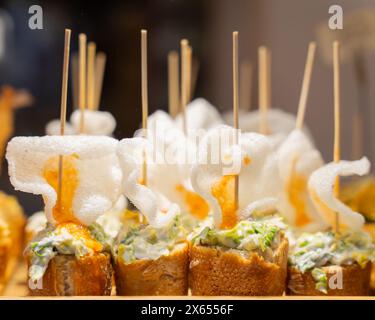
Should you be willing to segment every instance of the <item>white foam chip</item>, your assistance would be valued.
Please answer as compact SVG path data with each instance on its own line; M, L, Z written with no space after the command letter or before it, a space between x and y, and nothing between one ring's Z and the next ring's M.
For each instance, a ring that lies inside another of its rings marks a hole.
M180 188L193 192L190 181L190 173L192 165L196 159L196 145L194 139L187 139L182 131L176 124L169 114L163 111L159 110L148 117L148 125L147 138L153 147L156 165L153 168L152 178L149 179L149 185L152 189L161 194L174 203L178 204L183 214L190 211L184 195L184 191ZM137 132L136 136L142 136L141 130Z
M267 137L256 133L247 133L239 135L238 144L234 144L235 130L231 127L223 125L209 131L202 142L199 149L199 163L194 166L192 170L191 180L194 190L209 202L213 211L214 217L215 225L220 226L222 219L221 209L217 200L212 194L212 187L222 179L224 175L239 174L239 201L238 216L241 220L247 218L255 212L259 213L263 210L269 210L271 206L275 207L276 200L275 196L279 193L280 187L280 180L278 176L275 153L273 151L272 144ZM222 150L221 155L216 152L220 149Z
M295 129L290 133L285 141L281 145L278 150L278 167L283 186L281 194L279 198L278 208L280 212L292 226L297 227L301 230L311 232L315 232L319 230L323 230L326 226L326 222L317 211L309 195L308 188L308 180L312 172L323 166L324 162L320 153L303 131Z
M93 222L101 215L113 207L120 195L121 188L122 174L116 154L117 140L109 137L99 136L45 136L43 137L15 137L8 144L6 157L9 164L9 173L11 182L16 190L43 195L45 202L45 212L49 222L56 223L52 210L56 203L57 195L54 189L43 176L43 171L48 160L60 155L67 156L75 155L74 164L77 168L78 182L73 198L72 210L76 218L83 224L87 225Z
M124 139L120 141L117 152L123 172L124 177L123 182L123 190L124 194L145 216L150 224L155 227L161 227L169 223L179 211L179 206L171 202L159 193L151 188L149 183L153 178L153 174L155 171L156 165L151 157L153 150L152 144L147 139L137 137L136 138ZM147 162L147 186L143 185L143 165L146 154Z
M116 128L116 121L112 114L108 112L104 111L90 110L85 110L84 115L84 133L88 135L98 135L111 136ZM76 109L72 114L70 118L70 121L76 132L79 132L80 126L80 110Z
M329 218L326 214L330 214L332 222L332 215L338 212L340 223L353 230L360 230L363 226L365 221L363 216L347 206L334 196L334 186L337 176L344 176L357 175L361 176L367 174L370 169L370 162L365 156L361 159L356 161L340 161L337 163L332 162L327 164L319 169L313 172L309 180L308 185L311 193L317 197L313 196L312 197L318 210L322 208L322 204L327 207L330 212L321 212L325 218Z
M279 146L287 137L288 134L295 129L296 119L295 115L276 108L270 108L267 112L267 124L269 132L269 136L275 147ZM247 132L259 132L260 124L259 126L260 116L259 110L255 110L250 112L240 112L239 117L239 126L242 131ZM224 116L225 122L231 125L233 124L233 112L227 112ZM307 127L305 125L303 130L311 140L311 135Z
M148 118L148 123L147 138L159 152L163 152L163 148L174 142L176 138L180 139L183 137L183 133L176 125L174 121L169 114L162 110L158 110L152 114ZM136 132L136 137L142 137L143 135L142 129Z
M25 228L27 232L33 233L35 235L41 231L46 228L47 224L47 220L45 215L43 211L38 211L33 214L27 219L27 223Z
M210 129L216 126L224 123L222 118L220 114L217 109L206 100L202 98L198 98L190 102L186 107L186 112L187 130L192 131L199 129ZM176 118L176 124L179 128L183 128L183 118L181 113Z
M54 119L47 123L45 130L47 135L60 135L60 120L58 119ZM72 135L77 134L76 130L75 129L72 125L67 122L65 125L65 135Z

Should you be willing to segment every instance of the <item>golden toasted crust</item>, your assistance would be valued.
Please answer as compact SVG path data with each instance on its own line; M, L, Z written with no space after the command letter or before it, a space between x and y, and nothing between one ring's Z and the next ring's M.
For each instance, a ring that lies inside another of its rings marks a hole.
M16 198L16 197L8 195L0 191L0 215L3 220L9 225L10 231L10 236L12 240L12 257L18 261L22 252L24 244L24 230L26 223L26 218L21 207Z
M364 296L369 294L370 284L370 278L372 263L368 262L364 269L357 264L342 266L333 266L321 267L327 275L328 285L328 292L325 294L315 288L316 283L310 271L303 273L293 267L288 268L288 277L287 294L290 295L317 296ZM338 283L337 272L341 269L342 275L342 288L333 289L329 288L330 280L334 285Z
M118 295L186 295L188 290L188 282L187 277L188 271L189 247L187 243L181 245L170 253L168 256L163 256L155 260L138 260L129 264L125 264L118 258L115 267L116 290Z
M106 253L98 253L87 255L79 259L72 255L57 255L50 261L41 283L42 288L29 289L30 295L37 296L91 296L110 295L112 286L112 269L110 255Z
M234 251L229 250L225 251L214 247L208 247L197 245L192 245L190 252L190 261L189 284L193 295L212 296L228 295L243 296L277 296L282 295L285 289L285 285L287 270L287 262L288 240L283 236L280 244L275 253L273 262L267 262L257 253L250 253L249 257L243 257Z
M0 295L4 289L6 283L8 279L8 273L10 256L11 246L11 242L6 239L2 239L0 242Z

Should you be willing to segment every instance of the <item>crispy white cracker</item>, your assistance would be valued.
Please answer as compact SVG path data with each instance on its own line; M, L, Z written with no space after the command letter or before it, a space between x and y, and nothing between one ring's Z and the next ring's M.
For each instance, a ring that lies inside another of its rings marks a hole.
M234 144L235 130L231 127L222 125L209 131L199 149L199 163L193 167L191 180L194 190L209 202L213 211L215 224L218 226L222 223L222 216L221 209L217 200L211 193L213 185L221 180L224 175L239 174L239 206L238 210L240 219L247 218L256 211L266 210L275 205L276 197L280 189L280 181L278 177L278 173L275 154L271 143L267 137L256 133L247 133L239 135L238 144ZM218 152L220 143L221 155Z
M47 135L60 135L60 121L59 119L56 119L49 121L46 126L45 129ZM77 134L77 133L74 127L68 122L66 122L65 125L65 130L64 134L67 135L72 135Z
M161 227L169 223L179 211L178 205L172 203L159 193L151 188L149 183L153 178L154 173L157 168L152 158L153 148L151 143L143 138L138 137L134 138L121 140L117 152L123 172L124 177L123 182L123 191L125 196L139 209L141 213L145 215L149 223L156 228ZM143 167L145 156L147 160L147 185L143 185Z
M370 169L370 162L365 156L361 159L356 161L340 161L337 163L331 162L313 172L309 179L308 186L311 193L315 195L318 199L312 196L314 203L319 211L321 207L317 200L318 200L331 210L331 215L338 213L340 223L353 230L361 230L365 221L362 215L354 211L334 196L334 187L337 176L344 176L357 175L362 176L367 174ZM327 216L322 213L324 218L327 218Z
M15 137L8 144L6 157L9 164L9 173L11 182L16 190L43 195L45 202L45 211L48 221L52 223L56 222L53 216L52 210L56 203L57 195L53 187L47 183L46 179L42 175L47 161L51 158L61 155L73 155L77 157L74 161L78 174L78 185L73 200L73 212L75 216L82 224L87 225L93 222L102 214L112 208L120 196L122 175L116 152L118 141L112 138L101 136L46 136L42 137Z
M116 121L112 114L108 112L104 111L92 110L84 110L84 133L88 135L98 135L111 136L116 128ZM80 117L81 117L79 108L71 114L70 121L76 132L79 132L80 128Z
M186 107L186 117L187 127L188 131L194 131L200 129L205 129L207 130L224 123L223 119L217 109L206 100L202 98L198 98L190 102ZM183 127L183 117L180 113L176 118L176 124L181 130Z
M280 176L283 184L283 188L279 199L278 208L280 212L286 219L290 225L297 227L301 230L309 232L314 232L325 229L326 223L314 206L309 194L308 187L308 180L312 172L323 166L324 162L320 153L303 131L296 129L290 133L285 141L281 145L278 150L278 167ZM291 180L294 175L300 180L305 181L305 186L300 190L292 190L298 193L298 197L304 202L304 212L302 213L297 210L290 198L290 194ZM312 222L301 226L296 226L297 214L305 214Z

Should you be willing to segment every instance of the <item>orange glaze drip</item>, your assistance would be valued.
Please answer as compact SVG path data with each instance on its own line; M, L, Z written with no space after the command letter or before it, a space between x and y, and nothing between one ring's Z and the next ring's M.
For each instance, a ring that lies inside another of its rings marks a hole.
M298 174L295 168L297 160L297 156L293 161L289 180L286 186L286 190L288 197L289 201L295 210L296 217L295 222L296 226L300 227L305 225L311 222L310 218L306 212L306 194L308 193L307 188L307 179L303 176Z
M231 229L236 225L237 221L237 205L235 202L234 192L235 182L235 175L229 175L221 178L221 180L216 183L212 186L211 191L212 195L216 198L222 211L222 222L220 226L221 229Z
M78 173L75 164L75 160L78 156L72 155L63 157L63 167L62 186L61 199L57 199L56 204L53 209L53 217L57 224L71 222L81 224L74 215L73 208L73 200L78 184ZM47 160L46 164L43 170L43 176L46 180L55 190L58 195L59 156L55 156Z
M250 157L246 155L243 160L244 165L249 165L251 161Z
M186 189L185 187L180 184L176 186L176 190L182 194L187 205L190 213L197 218L202 220L206 218L209 212L209 206L207 202L200 196L196 193Z
M68 223L62 223L57 226L57 230L61 230L63 228L67 229L68 232L75 238L79 240L84 240L87 247L91 249L95 252L101 252L103 248L101 243L100 243L92 237L87 227L74 223L66 222Z

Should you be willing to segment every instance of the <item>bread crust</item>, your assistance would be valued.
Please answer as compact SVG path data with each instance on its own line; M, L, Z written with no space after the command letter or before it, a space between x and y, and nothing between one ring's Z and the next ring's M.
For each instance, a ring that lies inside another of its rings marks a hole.
M370 278L372 266L372 262L368 262L364 268L363 268L357 264L340 266L328 266L320 268L327 274L328 285L331 278L337 274L337 268L341 268L342 274L342 289L332 289L328 287L328 292L325 294L315 288L316 283L310 271L303 273L294 267L288 267L288 277L287 294L290 295L315 296L365 296L369 294L370 286ZM332 279L333 283L336 283L335 279Z
M111 294L112 284L112 268L110 255L107 253L93 253L78 259L73 255L65 255L59 254L50 261L47 269L42 279L42 288L37 288L33 289L29 287L30 295L35 296L103 296Z
M192 245L190 252L190 263L189 282L192 294L200 296L219 296L223 295L236 296L278 296L282 295L285 289L287 270L287 263L288 241L286 237L282 236L281 241L275 252L273 262L269 262L265 260L257 252L251 252L247 258L232 250L226 250L198 245Z
M188 279L189 247L188 243L184 243L175 249L167 256L163 256L155 260L149 260L143 259L127 264L118 258L115 265L115 274L117 295L125 295L150 296L157 295L168 296L173 295L180 296L187 295L188 289Z
M9 263L11 251L11 241L8 240L10 239L1 239L0 244L0 294L2 293L5 287L6 283L8 279L9 267L10 263Z

